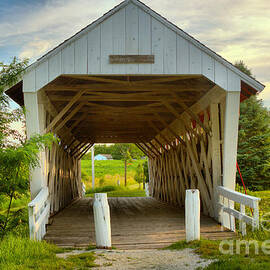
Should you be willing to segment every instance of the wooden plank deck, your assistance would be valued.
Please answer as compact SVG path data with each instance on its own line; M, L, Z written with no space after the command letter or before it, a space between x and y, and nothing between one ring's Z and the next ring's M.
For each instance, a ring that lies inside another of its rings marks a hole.
M152 198L140 197L119 197L117 198L109 198L109 202L111 215L112 239L113 246L119 249L139 249L158 248L165 247L174 242L185 239L184 216L184 209L173 207L165 203L160 202ZM51 225L48 225L45 240L64 247L85 247L90 244L95 245L94 221L92 208L93 202L92 198L84 198L75 202L53 217ZM209 239L220 239L231 238L235 236L234 232L226 231L222 231L220 226L212 219L205 216L201 216L201 237Z

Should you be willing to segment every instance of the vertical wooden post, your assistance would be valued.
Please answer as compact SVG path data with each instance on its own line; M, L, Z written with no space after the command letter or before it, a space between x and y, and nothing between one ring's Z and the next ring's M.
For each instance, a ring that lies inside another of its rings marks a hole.
M26 111L26 122L27 138L29 138L35 134L41 134L45 127L45 114L44 105L38 103L38 98L36 92L24 92L24 100ZM45 175L46 165L45 154L43 151L40 155L40 167L36 168L31 172L30 181L31 199L34 199L41 189L43 187L47 185L47 180Z
M226 104L224 124L224 142L223 165L223 186L233 190L235 190L236 172L237 149L238 135L239 108L240 106L240 92L237 91L233 92L226 92ZM223 221L223 225L227 228L232 229L230 230L235 231L235 218L232 216L230 216L226 213L224 213ZM227 204L229 208L234 208L234 203L228 200Z
M253 204L253 213L254 223L252 225L252 231L254 231L258 229L259 229L259 201L254 201Z
M105 193L95 193L94 203L93 207L94 213L95 231L96 237L96 244L97 248L111 248L111 231L110 218L110 214L109 205L107 199L107 194Z
M94 190L95 186L95 167L94 162L95 158L94 151L94 146L93 144L91 154L93 155L91 156L92 162L92 187Z
M242 235L246 235L246 223L241 217L240 222L240 232L241 230ZM244 204L240 204L240 211L242 215L245 215L245 206Z
M188 189L190 190L186 190L185 209L185 223L186 237L186 241L189 242L195 240L200 240L200 205L199 190L195 189Z
M34 207L28 207L29 219L29 224L30 238L31 240L35 240L35 220L34 211Z
M211 145L212 145L211 149L212 159L212 172L214 200L213 201L214 207L214 211L215 219L218 220L219 216L217 202L218 204L217 187L221 185L221 160L220 141L220 137L219 116L219 111L218 104L215 103L210 105L210 116L212 133L211 140Z

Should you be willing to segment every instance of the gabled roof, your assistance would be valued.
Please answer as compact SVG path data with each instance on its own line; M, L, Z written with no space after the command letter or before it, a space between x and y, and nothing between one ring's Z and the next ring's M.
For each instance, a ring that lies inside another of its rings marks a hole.
M255 79L247 75L234 66L234 65L207 47L175 25L138 0L126 0L121 3L106 13L101 17L87 26L77 33L70 38L66 40L50 51L41 57L35 62L26 69L26 72L29 72L62 50L73 42L79 39L99 25L107 19L131 3L135 5L171 30L196 47L206 54L213 58L213 59L221 64L225 67L239 76L241 80L241 100L245 99L251 95L255 94L263 90L265 86L261 83ZM12 87L8 90L6 92L11 98L21 105L23 104L22 81Z
M55 54L65 46L79 38L86 33L123 8L130 3L132 3L142 9L147 13L162 23L185 39L190 42L197 47L234 72L240 76L245 82L259 92L263 90L265 86L260 82L244 73L237 68L231 63L222 57L187 33L175 25L159 14L143 3L138 0L125 0L106 13L101 17L90 24L81 30L70 38L66 40L50 51L41 57L34 63L27 68L27 70L31 69L52 55Z

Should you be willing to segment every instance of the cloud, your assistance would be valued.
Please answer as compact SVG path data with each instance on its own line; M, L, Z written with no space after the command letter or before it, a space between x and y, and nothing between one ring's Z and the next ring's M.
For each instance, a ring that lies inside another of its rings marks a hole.
M266 82L265 85L266 86L264 90L260 93L258 97L262 99L264 101L264 105L269 108L270 108L270 81L268 82Z
M52 44L53 42L49 40L41 40L37 39L35 40L30 42L25 45L24 46L19 56L22 59L26 58L33 59L31 58L36 58L48 51L51 47L52 49Z
M172 0L168 1L160 0L142 0L157 12L209 47L228 60L233 63L238 60L243 60L251 69L256 78L264 83L270 82L270 34L270 21L268 0L225 0L221 1L211 0L189 0ZM121 2L121 0L81 0L31 0L27 1L18 1L16 5L0 7L0 54L9 46L19 48L18 56L36 59L98 18L113 7ZM265 94L265 98L270 100L269 96Z

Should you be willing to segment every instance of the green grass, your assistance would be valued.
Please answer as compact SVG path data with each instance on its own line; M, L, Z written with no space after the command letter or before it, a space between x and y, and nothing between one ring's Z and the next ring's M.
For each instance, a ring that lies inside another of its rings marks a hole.
M187 243L184 241L180 241L169 246L165 249L176 250L181 250L187 248L191 248L195 250L195 253L199 254L202 258L216 260L209 265L209 266L203 269L210 270L266 270L270 269L270 256L262 252L261 248L259 248L259 252L260 253L256 254L254 245L250 245L250 250L249 255L246 255L245 246L241 245L239 254L236 253L236 246L234 243L233 255L223 254L219 251L219 247L220 241L202 240L200 241L194 241ZM259 242L260 247L263 242ZM224 246L224 250L225 249L229 248Z
M110 197L145 197L145 191L142 189L137 188L137 186L138 185L126 187L118 186L108 186L100 187L93 189L91 189L87 190L86 195L88 197L93 197L94 195L94 193L107 193L107 196Z
M124 162L121 160L104 160L106 161L99 160L95 160L95 184L97 187L102 186L116 186L119 179L121 183L119 184L124 185ZM81 163L82 179L85 184L87 189L91 189L92 175L92 171L91 160L82 160ZM129 164L127 168L127 185L132 185L137 184L134 178L135 173L136 169L139 163L145 162L145 160L135 160Z
M4 239L0 244L0 270L23 270L30 269L45 270L49 269L53 270L58 269L65 269L69 270L74 269L87 269L95 266L95 258L94 253L90 252L77 255L70 256L66 259L56 257L56 254L66 252L66 250L59 248L54 245L49 244L44 241L39 242L28 240L30 239L11 236Z

